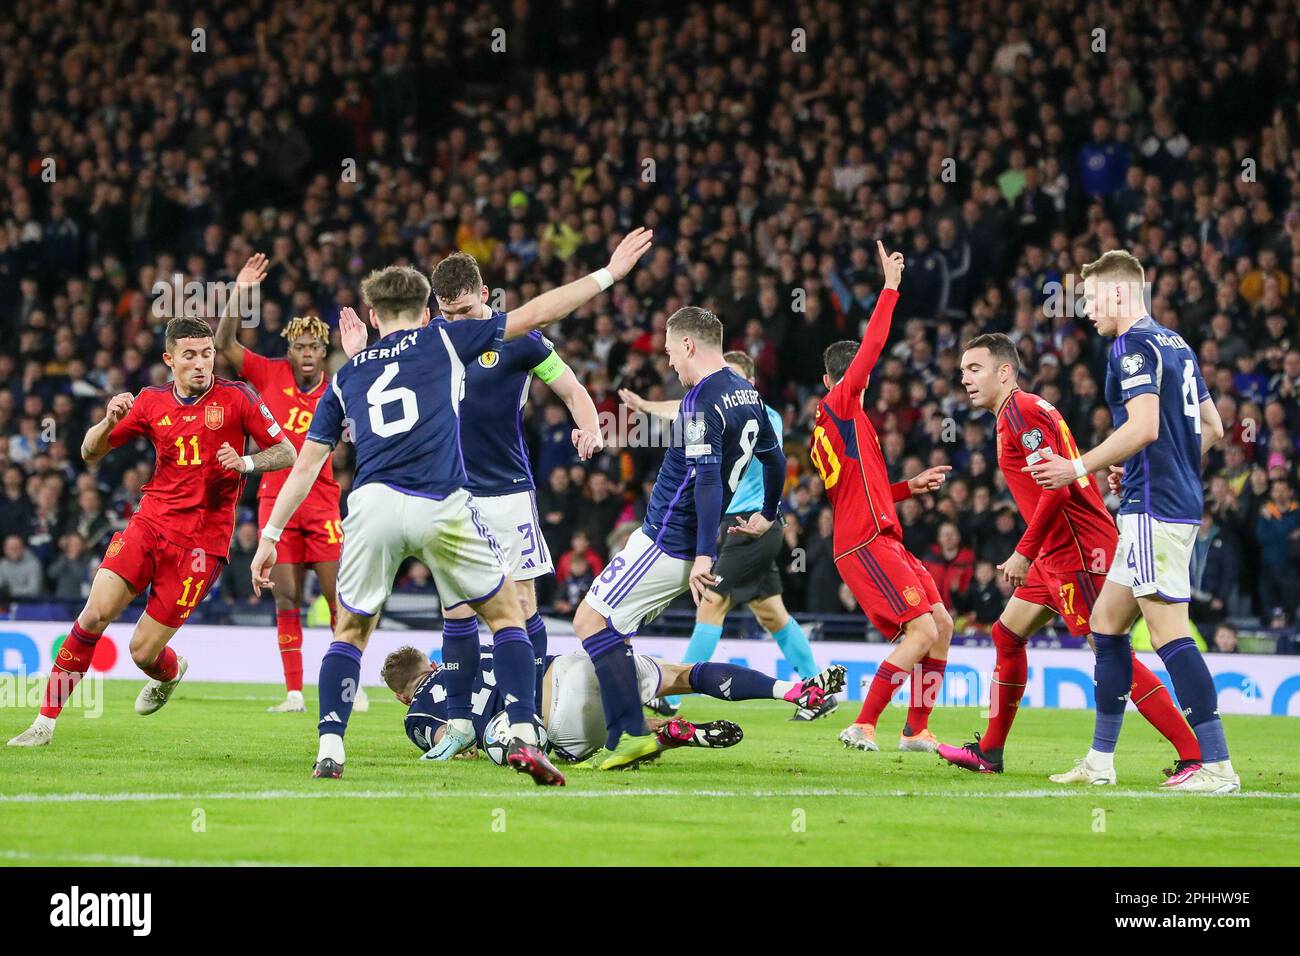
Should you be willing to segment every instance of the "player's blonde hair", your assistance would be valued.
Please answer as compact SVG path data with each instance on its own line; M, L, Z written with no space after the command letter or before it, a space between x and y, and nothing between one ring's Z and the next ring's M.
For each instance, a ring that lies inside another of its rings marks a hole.
M394 265L372 272L361 284L363 301L383 320L397 320L408 314L416 318L427 307L431 289L429 280L414 268Z
M1137 257L1125 250L1110 250L1101 255L1098 259L1084 265L1080 272L1081 278L1086 279L1090 276L1104 277L1109 276L1130 279L1140 284L1144 284L1145 280L1143 267Z
M285 339L291 343L300 336L307 335L320 340L324 346L328 348L331 336L329 327L321 318L314 316L296 316L291 319L281 334Z

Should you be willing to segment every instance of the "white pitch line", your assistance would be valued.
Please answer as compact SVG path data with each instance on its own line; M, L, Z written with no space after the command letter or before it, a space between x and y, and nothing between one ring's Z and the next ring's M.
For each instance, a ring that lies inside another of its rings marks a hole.
M504 799L595 799L641 797L748 798L762 799L840 797L863 799L887 799L898 798L1019 800L1034 799L1176 799L1195 795L1159 791L1115 790L1096 786L1084 788L1005 791L872 791L828 789L759 790L755 791L648 788L597 790L561 788L543 790L529 789L482 791L386 790L344 791L321 789L307 791L287 790L235 791L187 794L175 792L67 793L34 793L0 794L0 803L119 803L180 801L200 804L206 801L259 801L289 799ZM1231 795L1232 799L1300 800L1300 792L1244 792Z
M130 855L41 853L4 850L0 852L0 861L52 861L58 863L78 863L101 865L156 867L207 867L211 866L234 867L294 866L303 864L289 864L269 862L238 860L205 860L199 859L181 860Z

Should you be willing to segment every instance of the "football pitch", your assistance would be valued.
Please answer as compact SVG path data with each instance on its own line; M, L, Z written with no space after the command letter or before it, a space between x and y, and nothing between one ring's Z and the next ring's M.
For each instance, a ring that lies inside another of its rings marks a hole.
M746 739L729 751L675 750L643 769L614 774L568 769L569 786L547 790L482 758L439 764L424 763L402 733L403 707L381 688L370 688L371 710L351 719L346 776L335 781L309 779L315 748L315 688L307 688L308 714L265 714L282 696L275 685L183 683L166 709L146 719L133 714L137 682L107 681L103 714L96 720L69 709L49 749L0 748L0 863L7 865L666 865L670 866L975 865L1294 865L1300 858L1300 738L1294 718L1226 716L1225 725L1244 793L1223 797L1162 794L1156 789L1173 751L1130 709L1117 756L1118 787L1063 789L1045 779L1083 754L1091 738L1092 712L1027 709L1018 716L1003 776L977 776L943 765L934 755L845 751L834 738L856 710L853 701L814 724L788 722L789 707L767 702L730 703L687 697L682 715L699 719L728 718L743 724ZM930 724L941 740L959 743L985 723L976 708L938 708ZM0 708L0 740L26 727L31 711ZM881 720L881 743L892 747L905 711L891 706Z

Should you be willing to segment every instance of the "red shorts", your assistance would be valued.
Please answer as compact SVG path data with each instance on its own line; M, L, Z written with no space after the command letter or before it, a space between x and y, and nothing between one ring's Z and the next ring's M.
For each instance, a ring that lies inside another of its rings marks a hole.
M309 494L288 522L277 545L276 558L278 564L310 564L340 561L343 536L338 503L328 504ZM263 528L267 523L274 504L274 498L260 498L258 525Z
M906 623L926 613L943 602L932 577L921 561L908 552L900 540L888 535L879 535L869 543L842 557L836 562L839 573L874 626L891 642L901 634Z
M151 618L168 627L179 628L204 596L216 583L226 563L224 558L183 548L165 540L151 526L134 518L123 531L115 534L107 547L101 566L123 578L138 592L149 589L146 611Z
M1014 591L1013 596L1029 603L1050 608L1062 617L1070 633L1076 637L1090 634L1090 613L1106 577L1106 573L1093 573L1082 570L1055 571L1032 564L1024 584Z

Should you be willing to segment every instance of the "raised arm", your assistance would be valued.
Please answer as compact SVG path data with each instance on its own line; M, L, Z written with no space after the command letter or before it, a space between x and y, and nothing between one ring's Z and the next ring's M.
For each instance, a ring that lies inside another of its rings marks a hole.
M111 449L110 436L114 429L129 413L133 406L134 397L131 393L125 392L114 396L107 404L104 417L100 422L88 429L83 439L81 450L82 459L90 465L102 459Z
M619 389L618 393L621 400L634 411L672 421L676 419L679 413L681 400L650 401L643 398L638 394L628 389Z
M243 373L245 349L236 339L241 313L241 302L265 279L268 269L267 258L264 254L258 253L250 257L237 275L235 294L229 300L216 328L215 343L217 348L239 374Z
M577 427L572 432L571 438L581 460L587 460L605 446L600 428L598 412L590 395L579 381L571 368L564 366L562 374L546 383L566 405ZM553 356L563 367L563 363L553 352Z
M508 340L527 334L567 315L595 297L625 276L652 245L652 233L644 227L640 227L623 238L606 267L563 286L550 290L508 313L504 338Z
M877 247L885 277L885 284L874 308L861 344L841 383L844 389L851 395L857 395L865 389L871 372L879 358L890 333L894 308L898 299L898 291L904 267L904 257L898 252L887 254L882 242L877 239Z

